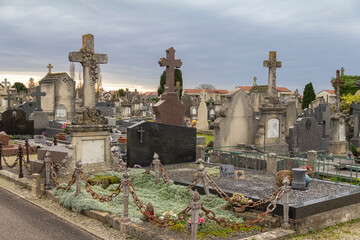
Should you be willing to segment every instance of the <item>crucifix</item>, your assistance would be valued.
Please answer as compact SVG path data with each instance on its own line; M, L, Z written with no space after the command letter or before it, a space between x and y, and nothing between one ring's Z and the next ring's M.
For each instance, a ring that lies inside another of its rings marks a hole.
M106 64L108 60L107 54L96 54L94 51L94 36L91 34L87 34L82 36L82 48L77 52L69 52L69 62L80 62L83 67L83 74L84 84L83 82L84 90L84 98L83 107L95 108L95 86L94 86L97 81L98 77L98 64Z
M145 129L144 131L142 127L140 127L140 128L137 132L139 133L140 137L140 143L143 143L143 135L145 131Z
M8 101L8 105L7 110L11 109L11 100L13 100L15 99L11 97L13 96L9 93L8 92L7 98L3 98Z
M49 69L48 72L50 75L51 73L51 69L54 67L49 63L47 67Z
M42 111L41 106L41 96L46 96L46 93L45 92L41 92L40 90L40 86L37 86L36 89L35 93L33 92L32 91L31 96L35 96L36 98L36 107L35 111Z
M166 58L160 58L160 60L158 62L161 67L167 66L166 67L166 81L165 92L175 92L174 79L174 68L180 68L182 64L181 60L179 59L175 59L175 50L173 47L166 49Z
M3 82L2 83L4 84L5 92L9 92L9 88L11 84L10 85L10 81L9 83L6 78L5 78Z
M263 66L269 68L268 87L268 94L270 98L276 99L278 98L277 94L276 83L276 68L281 68L282 64L282 62L280 61L276 61L276 51L270 51L269 54L269 60L267 60L263 61Z
M340 88L344 85L345 81L340 78L340 72L338 69L336 72L336 78L330 81L335 89L336 93L336 113L339 113L340 111Z

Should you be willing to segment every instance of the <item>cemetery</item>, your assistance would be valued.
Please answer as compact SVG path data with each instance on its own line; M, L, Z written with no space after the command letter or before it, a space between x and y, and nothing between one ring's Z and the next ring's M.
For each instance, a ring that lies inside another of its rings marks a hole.
M280 94L276 83L276 70L282 67L282 62L277 60L276 51L269 51L269 59L263 61L263 65L268 71L268 85L257 85L255 76L253 86L248 88L238 87L231 91L185 90L175 80L175 71L183 65L181 59L176 59L174 47L166 48L166 56L157 61L160 67L164 67L165 81L164 92L152 100L136 90L132 92L127 88L122 97L100 90L100 64L108 64L108 55L95 53L94 35L87 34L82 36L82 46L79 51L69 52L68 61L82 64L82 88L75 88L74 73L54 73L49 63L47 74L23 98L23 103L8 89L3 100L7 107L2 109L0 124L0 175L28 187L37 198L50 197L66 208L94 217L114 228L141 239L249 239L274 234L284 238L328 227L360 217L360 159L360 142L359 127L360 101L346 105L350 112L341 105L340 88L345 84L339 69L331 82L337 99L333 105L320 100L314 100L303 110L299 91ZM6 78L4 85L9 88Z

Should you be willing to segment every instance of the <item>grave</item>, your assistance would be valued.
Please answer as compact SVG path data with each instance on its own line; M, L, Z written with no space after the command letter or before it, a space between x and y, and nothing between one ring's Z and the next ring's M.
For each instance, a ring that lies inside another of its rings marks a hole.
M352 110L352 114L354 117L354 126L353 135L351 139L350 140L351 144L353 144L356 148L360 147L360 102L356 103L354 101L351 105Z
M29 116L35 111L36 107L36 103L34 102L24 102L23 104L19 106L19 109L23 110L26 114L26 118L29 119Z
M12 135L33 135L34 133L34 121L32 120L27 120L26 117L26 113L22 110L13 110L9 109L7 110L1 114L2 119L0 122L0 131L5 131L7 134Z
M230 177L234 178L235 170L233 165L223 164L219 167L220 172L220 176L223 177Z
M179 101L177 93L175 92L174 79L174 68L180 68L182 64L181 59L175 59L175 49L171 47L166 50L166 58L162 58L158 61L161 67L166 66L166 82L165 91L162 95L160 101L153 105L153 109L155 113L156 117L156 122L159 123L170 124L180 126L184 125L183 115L184 117L184 105Z
M138 164L142 166L149 166L153 159L154 152L158 153L163 164L191 162L196 160L196 129L185 127L165 124L142 121L127 128L127 153L128 165L131 166Z
M67 107L66 109L65 105L62 104L58 105L55 109L55 119L60 120L67 120L68 118L67 111Z
M208 112L207 107L205 101L205 94L204 89L201 94L201 100L200 104L198 108L198 119L196 125L197 130L207 130L209 129L208 118Z
M329 152L330 152L334 154L346 154L347 150L346 132L346 128L345 123L347 116L343 114L336 114L331 117L330 128L330 130Z
M49 128L49 118L47 114L42 111L41 104L41 98L42 96L46 96L46 93L40 91L40 86L37 86L36 88L36 92L31 94L31 95L36 97L36 106L35 110L29 117L29 119L34 121L34 133L32 134L38 135L45 131L48 126Z

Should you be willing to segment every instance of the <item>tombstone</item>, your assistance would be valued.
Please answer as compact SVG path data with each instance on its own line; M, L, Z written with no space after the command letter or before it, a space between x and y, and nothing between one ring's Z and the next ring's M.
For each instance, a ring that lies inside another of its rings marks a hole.
M10 93L8 93L7 97L3 99L7 100L7 108L5 109L9 110L12 109L11 105L11 101L14 100L14 99Z
M95 104L96 108L100 110L104 116L113 117L113 109L110 105L110 104L103 102L99 102Z
M268 120L267 129L267 138L279 138L280 134L280 123L279 119L275 118L272 118Z
M182 98L182 102L184 106L184 114L185 116L189 116L190 114L191 98L186 91L185 91Z
M198 110L198 117L196 125L196 128L199 130L207 130L209 129L208 118L208 112L205 100L205 94L203 89L201 96L201 101Z
M34 135L34 139L35 143L40 144L47 144L46 137L43 135Z
M297 122L291 127L288 140L289 146L289 151L306 152L311 150L320 151L325 150L321 148L323 144L322 143L322 128L316 122L315 118L309 117L302 118L298 118Z
M184 125L183 121L184 111L184 105L179 101L177 93L175 92L174 79L174 68L180 68L182 64L181 59L175 59L175 49L171 47L166 50L166 58L162 58L158 61L161 67L166 66L166 82L165 91L161 97L161 100L154 105L153 107L156 117L156 122L161 123L170 124L180 126Z
M332 112L331 107L327 104L318 104L320 105L316 107L314 111L316 120L321 127L322 129L322 142L323 146L321 148L325 150L329 149L330 133L330 125Z
M347 148L346 136L345 129L345 123L346 115L340 114L336 114L331 117L330 130L331 128L330 135L329 148L329 152L335 154L346 154Z
M27 102L23 103L23 104L19 106L19 109L23 110L26 114L26 118L29 119L29 116L35 111L36 107L36 103L34 102Z
M20 110L7 110L1 114L2 119L0 122L0 131L4 131L8 134L11 135L15 135L19 134L24 135L33 135L34 133L34 121L32 120L26 120L26 114L24 111Z
M62 104L61 104L55 108L55 119L60 119L64 120L68 119L67 112L67 108Z
M34 133L32 134L39 135L46 130L47 127L49 127L49 118L47 114L42 111L41 106L41 98L42 96L46 96L46 93L40 91L40 86L37 86L36 88L36 92L31 94L33 95L31 96L36 96L36 108L34 112L29 116L29 119L34 121Z
M234 178L235 174L234 176L235 170L233 165L222 164L219 168L220 172L220 176L223 177L229 177Z
M358 103L353 102L351 105L352 113L353 116L354 114L354 127L353 136L350 140L351 144L352 144L357 148L359 148L360 146L360 105L359 101Z
M128 163L131 166L138 164L142 166L148 166L152 161L154 152L159 154L163 164L168 164L188 162L192 162L196 160L196 129L180 126L142 121L127 128L127 153Z

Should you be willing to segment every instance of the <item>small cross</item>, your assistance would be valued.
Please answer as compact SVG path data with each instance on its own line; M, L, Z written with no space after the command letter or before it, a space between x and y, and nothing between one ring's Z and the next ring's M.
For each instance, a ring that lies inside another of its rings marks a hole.
M174 68L180 68L182 64L181 60L179 59L175 59L175 50L173 47L166 49L166 58L160 58L160 60L158 62L161 67L167 66L166 67L166 81L165 92L175 92L174 79Z
M6 78L5 78L3 82L2 82L4 85L5 91L8 92L9 90L9 86L11 85L10 82L8 82Z
M145 131L145 129L144 131L142 127L139 128L141 129L137 131L140 135L140 143L143 143L143 135Z
M38 86L36 87L36 91L35 93L33 92L32 91L31 96L36 96L36 106L37 104L35 111L42 111L41 106L41 96L46 96L46 93L44 92L40 92L40 86Z
M51 69L54 67L49 63L47 67L49 69L48 73L51 73Z
M11 109L11 100L13 100L15 99L11 97L13 96L9 93L8 92L7 98L3 98L8 101L8 105L7 110Z
M268 87L268 92L269 96L275 97L277 96L276 83L276 68L281 68L282 64L282 62L280 61L276 61L276 51L270 51L269 54L269 60L267 60L263 61L263 66L269 68Z
M258 77L254 76L253 81L254 81L253 86L256 86L257 85L256 80L257 82L257 78Z

